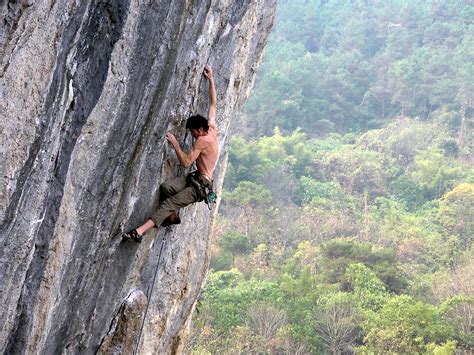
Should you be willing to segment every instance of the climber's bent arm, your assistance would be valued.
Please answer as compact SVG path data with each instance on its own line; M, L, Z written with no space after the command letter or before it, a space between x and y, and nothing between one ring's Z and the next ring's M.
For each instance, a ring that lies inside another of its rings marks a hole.
M167 140L172 144L176 152L178 159L183 166L187 168L192 165L192 164L198 157L205 148L210 144L202 139L198 138L188 153L185 153L181 148L174 135L168 132L166 136Z

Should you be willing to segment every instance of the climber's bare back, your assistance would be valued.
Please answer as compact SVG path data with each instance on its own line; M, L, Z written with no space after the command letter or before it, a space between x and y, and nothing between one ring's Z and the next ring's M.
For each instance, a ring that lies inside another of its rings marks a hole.
M217 134L216 130L214 126L210 126L207 135L198 137L198 140L202 140L203 146L206 146L201 151L199 155L196 160L197 170L203 175L212 180L213 173L218 157L219 152L218 149Z

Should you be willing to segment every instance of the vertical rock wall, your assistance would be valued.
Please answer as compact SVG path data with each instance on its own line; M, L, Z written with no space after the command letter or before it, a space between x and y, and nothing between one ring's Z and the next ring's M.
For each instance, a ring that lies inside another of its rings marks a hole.
M276 0L201 1L181 0L24 0L0 2L0 127L1 131L0 232L0 352L5 353L129 353L136 348L142 353L179 352L187 324L208 268L208 239L213 217L203 202L182 210L183 223L168 230L159 229L149 234L142 244L121 241L118 234L141 223L155 206L159 182L183 173L163 136L171 129L180 141L184 139L186 118L193 113L206 114L208 89L202 70L206 63L214 68L218 97L218 122L221 156L214 177L220 190L225 166L227 134L230 121L250 92L272 23ZM148 301L148 313L141 333L142 318ZM156 270L156 278L152 298L148 299Z

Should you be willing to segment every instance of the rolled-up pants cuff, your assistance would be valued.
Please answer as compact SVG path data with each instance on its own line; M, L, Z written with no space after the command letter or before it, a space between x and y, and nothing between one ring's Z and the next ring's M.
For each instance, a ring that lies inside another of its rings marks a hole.
M152 214L149 218L150 219L154 222L156 228L158 228L163 222L174 210L169 211L160 208Z
M199 196L194 188L188 186L176 194L170 197L163 202L158 208L155 212L150 215L150 218L154 223L156 227L159 227L161 224L172 212L184 207L197 201Z

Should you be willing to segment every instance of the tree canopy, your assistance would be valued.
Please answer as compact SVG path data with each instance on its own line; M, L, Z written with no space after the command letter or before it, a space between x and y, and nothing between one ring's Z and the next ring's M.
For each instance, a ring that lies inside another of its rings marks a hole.
M306 0L278 2L275 25L253 93L245 107L230 148L221 206L212 238L211 271L195 313L188 350L193 353L408 353L449 354L473 351L472 315L474 311L473 252L474 204L474 99L474 4L465 0L440 1Z

